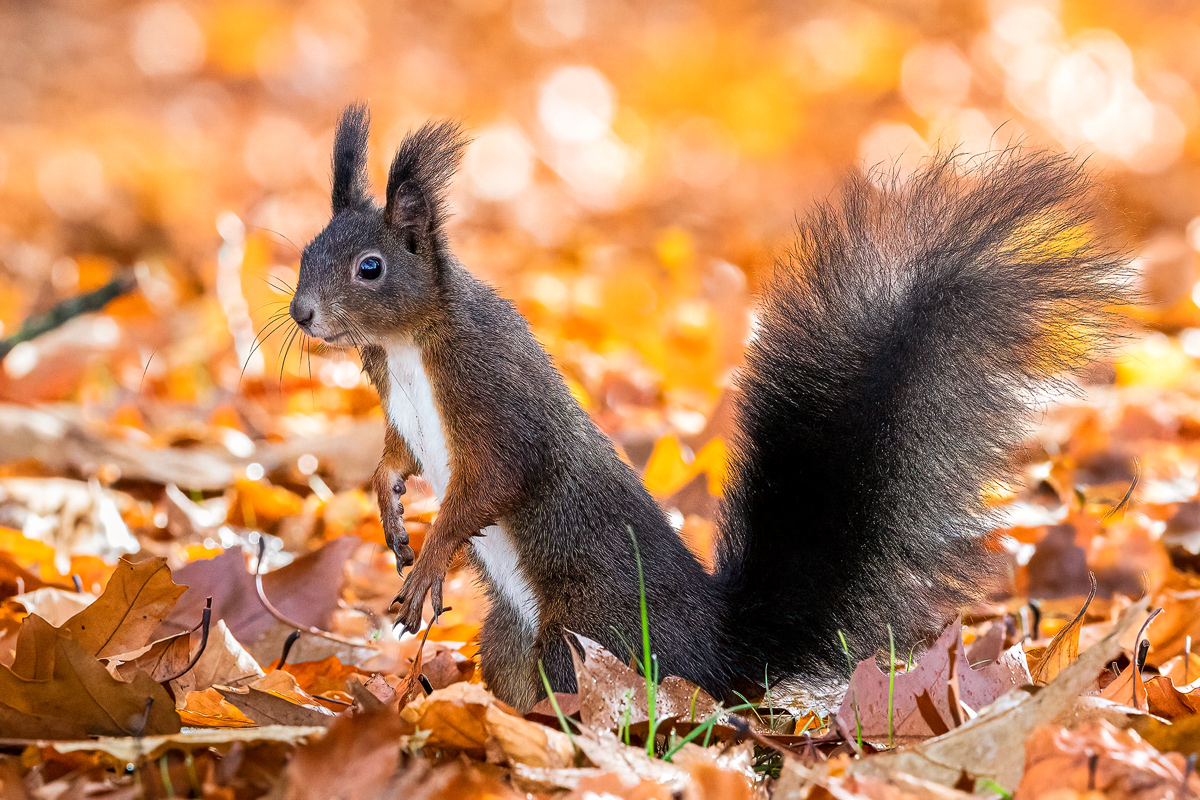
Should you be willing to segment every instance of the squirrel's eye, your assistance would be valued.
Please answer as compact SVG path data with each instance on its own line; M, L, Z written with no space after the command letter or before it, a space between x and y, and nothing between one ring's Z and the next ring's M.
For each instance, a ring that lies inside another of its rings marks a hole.
M383 269L382 261L378 257L370 256L359 262L357 273L359 278L366 280L376 280L382 275Z

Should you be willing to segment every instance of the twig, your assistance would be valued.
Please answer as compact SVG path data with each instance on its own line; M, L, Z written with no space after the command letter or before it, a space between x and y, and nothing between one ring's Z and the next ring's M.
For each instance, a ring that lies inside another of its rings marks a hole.
M198 628L202 628L202 640L199 648L196 654L191 659L185 668L177 674L164 680L164 684L181 677L189 671L196 665L203 654L206 648L210 630L212 598L210 595L206 600L206 606L202 613L202 619L197 628L193 628L191 632L193 632Z
M301 635L301 630L294 630L287 638L284 644L277 668L281 670L286 662L292 648Z
M136 288L136 280L132 273L125 273L97 289L60 302L43 314L26 319L21 328L11 336L0 341L0 360L7 356L11 350L19 344L29 341L61 326L77 316L100 310L112 300L129 292Z
M1101 519L1102 523L1106 521L1112 516L1125 508L1131 499L1132 495L1139 483L1141 478L1141 468L1140 461L1134 457L1134 462L1135 474L1125 494L1120 502L1109 510Z
M265 538L260 536L257 562L255 566L255 585L257 594L264 607L275 618L286 625L312 635L352 647L374 647L373 643L365 640L355 641L321 629L314 626L296 622L290 619L275 607L266 596L264 589L261 569L263 564L265 552Z
M796 754L777 742L774 742L752 729L748 721L742 718L730 716L729 723L743 738L747 737L764 747L780 753L786 758L796 758Z

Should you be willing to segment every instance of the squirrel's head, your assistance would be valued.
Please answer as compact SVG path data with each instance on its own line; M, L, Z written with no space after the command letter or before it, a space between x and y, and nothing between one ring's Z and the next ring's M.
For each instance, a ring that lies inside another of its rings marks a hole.
M332 220L303 250L297 287L290 306L291 317L309 335L339 346L359 346L409 332L431 316L438 298L438 289L450 262L444 230L447 188L467 144L455 123L427 124L405 137L391 164L383 208L372 200L367 176L368 112L365 105L352 105L344 112L337 126L332 161Z

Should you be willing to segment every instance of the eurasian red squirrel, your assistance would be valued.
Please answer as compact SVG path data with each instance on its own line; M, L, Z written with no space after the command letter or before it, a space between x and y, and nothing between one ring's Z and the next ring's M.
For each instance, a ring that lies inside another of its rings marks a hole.
M586 634L627 660L641 641L636 543L644 573L652 646L662 676L681 675L721 698L746 681L845 678L849 662L868 657L890 638L906 652L982 593L1003 562L982 497L984 487L1006 476L1023 435L1032 391L1085 363L1110 326L1109 305L1123 300L1123 258L1087 233L1096 207L1092 182L1071 157L1012 149L978 159L932 158L906 180L860 174L848 180L839 203L820 204L800 224L796 247L779 263L765 292L737 385L731 452L713 573L703 569L634 472L578 404L515 306L468 272L452 255L445 231L447 188L466 144L456 125L431 123L406 136L392 162L382 209L370 197L367 175L368 112L356 104L338 122L333 155L332 220L304 249L291 315L305 332L332 345L357 348L388 416L385 452L375 479L384 528L399 569L413 565L398 596L400 622L415 632L428 597L435 615L442 609L441 583L455 553L465 545L491 601L479 641L483 676L497 697L526 710L543 694L539 661L556 691L572 691L576 683L564 630ZM401 519L404 479L419 472L442 500L416 563Z

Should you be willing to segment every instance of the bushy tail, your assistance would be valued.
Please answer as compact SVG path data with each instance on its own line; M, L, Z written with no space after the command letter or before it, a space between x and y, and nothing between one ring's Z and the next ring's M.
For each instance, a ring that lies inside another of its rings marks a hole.
M1004 478L1026 431L1032 394L1084 364L1111 324L1108 307L1125 299L1125 259L1092 236L1097 196L1082 166L1070 157L1012 149L980 159L936 157L908 179L861 176L850 179L839 205L821 204L800 225L798 241L769 284L739 382L734 443L717 551L717 576L732 606L731 641L752 642L755 651L739 654L748 678L844 675L848 661L838 633L844 634L855 661L887 645L889 625L904 653L986 590L1000 562L981 497L985 485Z

